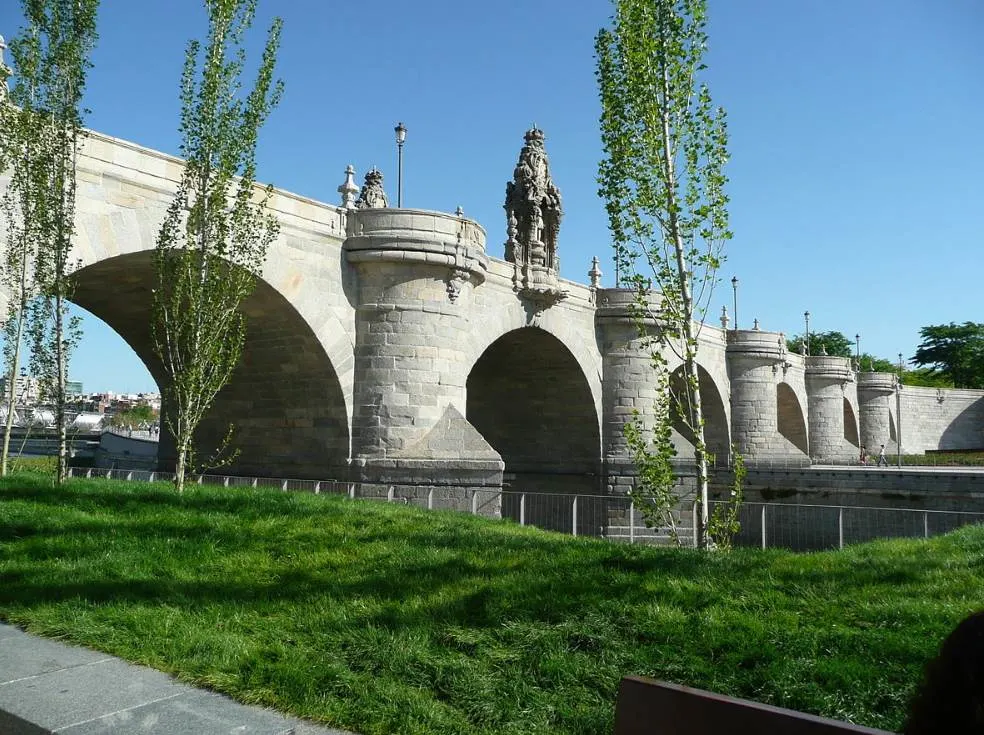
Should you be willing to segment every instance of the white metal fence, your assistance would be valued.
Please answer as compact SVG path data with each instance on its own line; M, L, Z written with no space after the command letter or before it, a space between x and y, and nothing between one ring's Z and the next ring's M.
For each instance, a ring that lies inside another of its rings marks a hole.
M188 475L187 483L239 487L263 487L289 491L373 499L432 509L455 509L478 515L500 516L523 525L580 536L592 536L628 543L692 545L695 537L694 507L683 507L674 514L676 527L647 527L642 515L627 496L526 492L475 487L464 497L448 488L430 487L420 488L330 480L313 480L207 475ZM775 547L803 551L841 548L850 544L881 538L906 537L927 538L970 524L984 523L984 513L876 507L746 502L739 509L740 530L734 541L737 546ZM70 468L70 476L148 482L173 480L173 473L137 470ZM726 501L711 501L710 512L724 508Z

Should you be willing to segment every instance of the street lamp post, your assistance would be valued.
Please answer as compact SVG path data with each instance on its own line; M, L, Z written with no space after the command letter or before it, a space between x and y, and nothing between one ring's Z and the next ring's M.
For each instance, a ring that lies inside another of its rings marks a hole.
M809 310L804 312L805 322L805 329L806 333L805 338L805 349L806 355L810 355L810 314Z
M902 389L903 358L902 353L898 353L898 374L896 383L897 413L897 431L898 467L902 469L902 454L903 450L902 437L901 393Z
M733 311L734 327L735 331L739 330L738 329L738 321L737 298L737 294L738 280L736 276L732 277L731 281L733 288L733 299L734 307Z
M855 335L856 345L856 362L857 366L856 368L857 372L861 373L860 350L860 335L859 333Z
M402 170L403 146L406 138L407 130L401 121L394 129L396 140L398 147L398 182L397 203L398 207L402 207Z

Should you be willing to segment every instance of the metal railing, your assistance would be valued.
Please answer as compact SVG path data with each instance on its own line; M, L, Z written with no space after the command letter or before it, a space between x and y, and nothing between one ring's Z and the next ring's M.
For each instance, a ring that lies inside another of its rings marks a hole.
M187 483L229 487L275 488L284 492L305 492L398 503L434 510L447 509L512 520L522 525L579 536L591 536L626 543L693 545L696 538L694 505L684 505L674 511L674 526L647 527L643 515L627 496L529 492L479 486L468 488L417 487L332 480L312 480L197 474L187 476ZM740 530L734 540L735 545L806 551L843 548L849 544L894 537L925 538L951 531L964 525L984 523L984 513L980 512L853 506L745 502L739 510ZM70 476L144 482L171 481L174 473L141 470L70 468ZM710 513L727 505L727 501L710 501Z

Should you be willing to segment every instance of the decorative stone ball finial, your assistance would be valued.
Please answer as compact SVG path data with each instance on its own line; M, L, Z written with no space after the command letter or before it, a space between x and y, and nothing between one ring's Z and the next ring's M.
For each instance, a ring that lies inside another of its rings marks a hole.
M599 258L595 255L592 260L592 266L588 273L591 288L595 288L596 289L600 287L601 278L603 274L600 268Z
M722 311L720 319L720 322L724 331L727 331L730 323L727 306L722 306Z
M753 321L753 330L755 331L759 331L760 329L759 321L756 317Z
M341 205L346 209L353 209L356 205L356 199L359 193L359 189L354 180L355 168L350 164L346 167L345 174L345 181L337 189L342 198Z
M455 211L455 215L460 218L464 216L464 212L463 208L459 205L457 207Z

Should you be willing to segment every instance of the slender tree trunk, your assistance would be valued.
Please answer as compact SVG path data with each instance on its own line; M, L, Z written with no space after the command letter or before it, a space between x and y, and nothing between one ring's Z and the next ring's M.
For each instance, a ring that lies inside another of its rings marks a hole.
M0 476L6 476L8 472L9 449L10 439L13 423L14 408L16 403L16 379L19 369L20 354L25 314L24 304L22 300L17 316L16 338L8 381L7 414L5 424L2 448L2 458L0 458Z
M174 482L176 490L179 494L183 493L185 478L186 458L187 451L183 443L179 443L177 447L177 453L175 469L175 478Z
M64 317L63 313L64 299L59 292L55 300L55 325L57 373L56 400L56 418L58 442L57 484L61 485L67 478L67 463L68 457L66 415L65 407L66 391L66 357L64 343Z
M694 521L697 526L697 543L699 548L706 548L708 542L707 533L709 522L709 493L706 448L702 405L699 387L699 375L696 360L696 349L697 341L693 326L693 297L690 285L690 276L685 258L685 246L681 232L677 209L676 191L677 179L671 145L672 137L668 110L665 104L662 111L663 143L662 157L667 179L669 233L673 240L677 270L677 277L683 312L679 315L683 344L685 389L687 393L687 419L694 436L694 449L696 489L698 500L698 514ZM669 99L669 82L665 66L662 71L663 93L665 99Z

